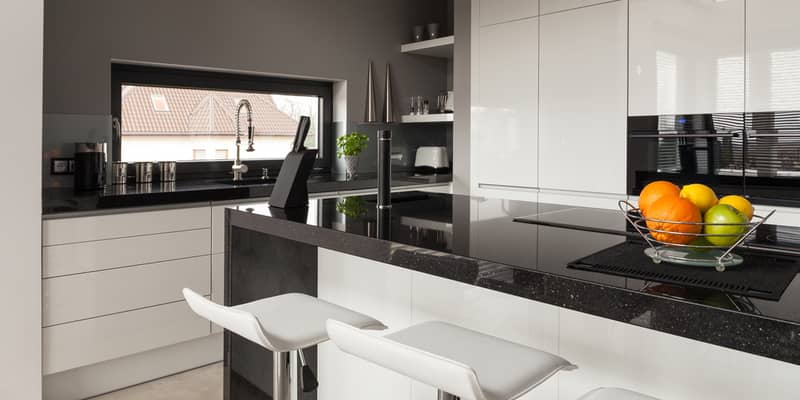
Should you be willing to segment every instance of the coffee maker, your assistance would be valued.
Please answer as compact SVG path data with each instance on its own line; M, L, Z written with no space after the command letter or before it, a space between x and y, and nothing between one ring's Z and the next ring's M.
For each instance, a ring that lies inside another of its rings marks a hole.
M74 187L76 191L87 191L103 189L105 185L106 167L107 159L106 157L107 143L75 143L75 150Z

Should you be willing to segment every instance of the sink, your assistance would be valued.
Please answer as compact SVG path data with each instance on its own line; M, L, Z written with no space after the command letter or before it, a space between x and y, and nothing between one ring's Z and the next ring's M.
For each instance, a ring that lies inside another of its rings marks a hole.
M261 177L246 177L239 181L233 181L233 178L229 179L213 181L213 183L230 185L235 186L262 185L271 184L275 184L276 180L275 178L269 178L265 179Z

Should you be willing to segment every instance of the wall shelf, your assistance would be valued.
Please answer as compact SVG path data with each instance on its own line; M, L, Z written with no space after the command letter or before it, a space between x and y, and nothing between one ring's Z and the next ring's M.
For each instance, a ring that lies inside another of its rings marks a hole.
M401 53L422 55L426 56L450 59L453 59L454 36L453 35L435 39L405 44L401 46Z
M440 113L438 114L412 115L405 115L401 116L401 123L440 123L453 122L454 118L454 113Z

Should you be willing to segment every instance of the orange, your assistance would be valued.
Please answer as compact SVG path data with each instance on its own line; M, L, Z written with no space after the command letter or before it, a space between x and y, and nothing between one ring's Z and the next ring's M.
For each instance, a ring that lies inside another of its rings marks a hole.
M719 200L719 204L726 204L732 206L745 216L748 220L748 221L752 220L754 213L754 208L750 202L745 198L741 196L735 195L730 195L724 197Z
M641 211L642 215L646 215L652 204L663 197L678 197L680 194L680 188L672 183L667 181L656 181L649 184L640 192L639 199L639 208Z
M701 213L704 213L717 204L718 200L716 193L708 186L701 184L690 184L684 186L680 193L680 197L690 200L693 204L699 208Z
M647 216L647 227L651 230L651 234L655 239L666 243L683 244L688 244L698 238L694 235L701 233L703 229L702 221L702 216L699 209L689 200L677 196L675 197L665 197L658 200L650 206ZM664 222L657 222L652 220L666 221Z

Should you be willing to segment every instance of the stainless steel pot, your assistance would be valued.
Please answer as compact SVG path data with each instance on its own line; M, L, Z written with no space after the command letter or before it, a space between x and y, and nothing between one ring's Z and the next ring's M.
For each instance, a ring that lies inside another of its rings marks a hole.
M159 163L160 177L160 182L174 182L176 179L176 175L177 163L173 161L163 161Z
M135 162L135 175L137 183L152 183L153 173L153 162Z
M127 166L128 168L128 163L124 162L113 162L112 165L112 175L111 173L112 184L117 185L124 185L127 183L128 171Z

